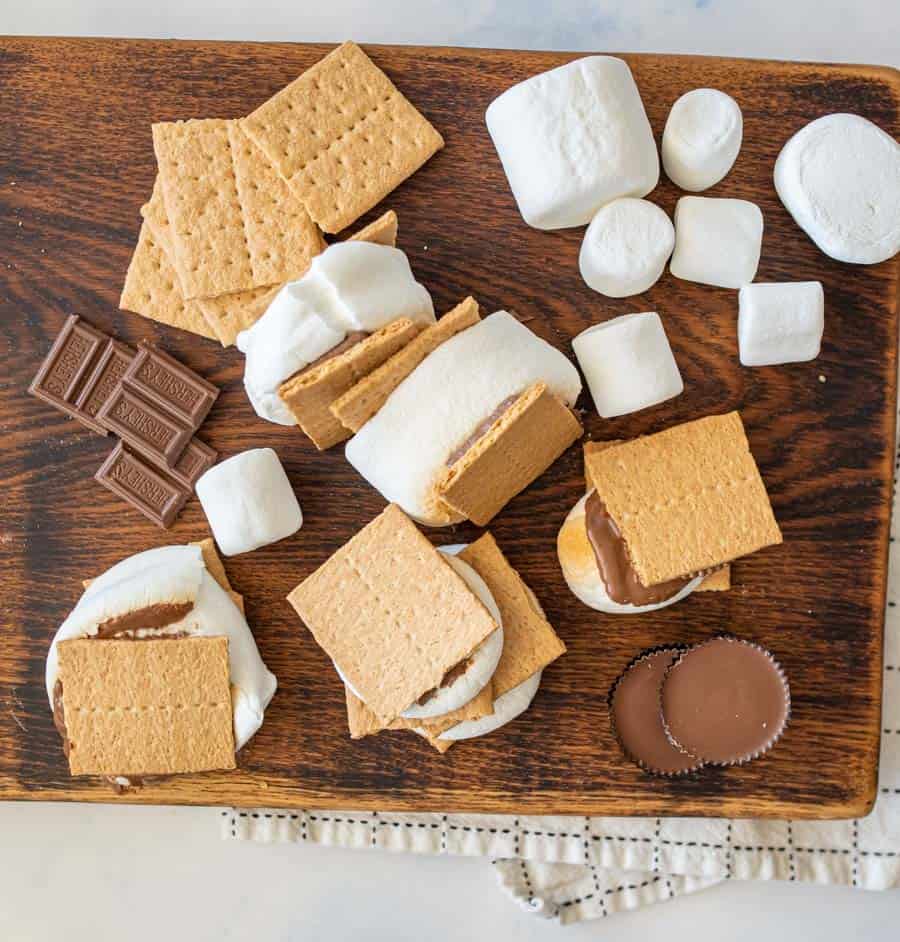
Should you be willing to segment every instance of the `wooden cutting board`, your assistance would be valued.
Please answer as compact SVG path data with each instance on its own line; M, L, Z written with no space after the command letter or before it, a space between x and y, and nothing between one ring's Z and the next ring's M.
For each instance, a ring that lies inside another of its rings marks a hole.
M495 519L490 530L541 600L570 651L548 670L529 713L499 733L438 755L412 734L394 733L352 743L346 732L343 687L285 600L288 591L382 509L384 502L345 462L341 447L320 455L298 431L261 422L242 394L240 353L117 310L117 300L155 173L151 121L246 114L327 52L323 45L0 39L0 309L2 313L0 597L0 798L113 800L105 784L70 779L43 688L44 658L53 632L79 597L81 580L144 548L204 537L208 527L195 499L169 533L158 530L91 480L113 443L82 429L24 393L64 316L73 312L130 343L152 337L224 390L201 434L224 456L264 444L277 448L302 503L306 522L296 537L227 562L264 656L280 683L262 730L239 755L239 772L182 778L132 791L118 800L134 802L595 814L687 814L825 817L861 815L875 797L881 699L883 611L894 452L899 257L875 267L843 265L824 257L793 223L771 185L774 161L785 139L814 117L841 110L861 113L895 136L900 132L900 81L892 69L649 55L627 56L658 137L673 100L692 87L715 86L735 96L744 111L744 145L734 170L708 195L746 198L761 205L766 227L758 280L822 280L827 301L823 354L813 363L750 370L739 367L736 344L737 293L663 277L646 296L609 300L585 288L576 263L583 230L540 233L521 221L482 120L487 103L514 82L574 58L570 54L371 46L372 57L444 134L448 146L384 202L400 214L400 245L442 312L471 292L487 311L507 307L567 354L577 331L620 313L659 310L686 383L684 395L662 406L614 421L600 421L584 397L587 432L596 438L631 437L705 415L740 408L784 534L785 544L737 562L731 592L700 594L662 612L618 619L586 609L565 588L554 550L558 527L583 490L581 448L574 447ZM623 759L611 736L604 702L611 684L630 659L649 645L703 639L725 630L772 648L791 679L794 715L781 743L759 762L676 781L651 778ZM664 178L652 197L671 213L679 192ZM429 534L436 544L472 539L475 527Z

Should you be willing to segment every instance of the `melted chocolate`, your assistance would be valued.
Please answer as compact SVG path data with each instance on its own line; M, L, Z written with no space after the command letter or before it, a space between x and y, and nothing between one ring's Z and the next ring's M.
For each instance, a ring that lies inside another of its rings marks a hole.
M424 706L443 689L449 686L467 671L471 665L471 659L467 659L450 668L445 674L438 686L427 691L415 702L418 706Z
M447 466L451 466L463 456L490 428L513 404L520 397L516 394L505 398L485 419L480 422L469 436L451 452L446 461Z
M101 640L106 640L120 638L130 632L142 629L159 629L181 620L194 608L191 602L152 605L108 619L100 624L94 637Z
M588 497L585 506L585 523L588 537L591 544L601 577L611 600L620 604L641 606L660 603L674 596L690 582L688 578L671 580L650 587L642 585L631 563L626 544L598 493L594 491Z

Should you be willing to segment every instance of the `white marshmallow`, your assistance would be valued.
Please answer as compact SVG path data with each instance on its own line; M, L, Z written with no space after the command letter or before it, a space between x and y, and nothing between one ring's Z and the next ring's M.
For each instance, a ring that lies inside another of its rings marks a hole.
M873 123L858 115L837 113L816 119L792 136L784 146L775 164L774 183L780 199L798 224L825 254L840 261L861 264L875 264L890 258L900 251L900 144Z
M673 105L666 123L662 140L662 161L667 176L682 189L695 192L707 189L725 177L733 165L742 144L742 113L736 101L727 94L713 88L699 88L682 95Z
M463 721L439 735L437 739L456 741L478 737L492 732L509 723L527 710L534 698L540 686L542 671L538 671L521 683L494 700L493 705L493 713L480 719Z
M524 221L537 229L556 229L587 224L601 206L620 196L644 196L656 186L659 176L659 162L652 131L630 69L622 59L604 56L589 56L528 79L508 89L488 106L485 120Z
M278 388L287 379L341 342L349 331L373 332L401 316L423 323L434 323L433 305L427 290L415 280L405 254L396 248L360 241L334 243L313 259L309 271L299 280L286 284L277 294L262 317L250 328L237 336L237 346L246 356L244 383L250 401L259 416L279 424L296 425L296 419L278 395Z
M676 240L669 271L676 277L709 285L737 289L753 280L759 264L763 230L763 218L759 207L745 200L698 197L681 197L677 203L675 215Z
M586 532L585 507L587 499L593 491L593 488L581 498L568 514L560 530L557 540L557 554L565 580L573 594L583 603L594 610L616 615L642 614L670 606L690 595L703 580L704 576L697 576L672 597L661 602L640 606L620 603L612 600L609 596Z
M738 339L741 364L745 366L761 366L810 361L819 355L824 326L824 296L821 282L759 283L743 286L739 293Z
M158 629L133 632L140 637L186 633L193 636L224 636L228 638L229 674L234 693L233 703L235 746L239 750L261 726L265 711L277 687L277 681L263 663L246 620L231 598L208 573L203 565L201 549L196 546L167 546L137 554L118 563L94 581L56 633L47 656L45 679L47 695L52 707L53 691L59 672L57 643L64 640L94 635L102 622L110 617L156 604L192 600L193 608L182 620Z
M285 538L296 532L302 526L302 512L293 490L275 451L269 447L242 452L212 467L198 479L195 489L215 539L222 553L229 556L245 553Z
M435 526L451 523L436 505L433 486L449 455L508 397L519 394L534 382L545 381L549 390L569 406L573 405L582 387L578 372L566 357L505 311L498 311L439 345L393 392L384 405L346 444L346 458L387 500L398 504L405 512L421 522Z
M572 345L599 415L605 418L613 418L653 406L681 394L684 388L682 379L659 315L655 311L623 315L587 329L573 339Z
M598 211L586 231L579 257L579 267L584 280L593 290L610 297L625 297L646 291L659 279L672 252L675 240L674 227L665 212L654 204L642 199L624 197L612 201Z

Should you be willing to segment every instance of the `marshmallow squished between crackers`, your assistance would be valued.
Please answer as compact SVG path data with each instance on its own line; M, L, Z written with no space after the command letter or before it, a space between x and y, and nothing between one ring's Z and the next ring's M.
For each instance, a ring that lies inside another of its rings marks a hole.
M676 242L670 265L671 272L675 277L708 285L737 289L753 281L757 271L761 252L763 229L763 216L758 206L745 200L698 197L681 197L677 203L675 215Z
M727 94L713 88L699 88L682 95L673 105L666 123L662 140L662 161L667 176L682 189L695 192L704 190L716 184L727 175L738 155L742 140L742 113L736 101Z
M683 392L683 382L659 315L655 311L622 315L587 329L573 339L572 345L587 382L598 413L603 418L613 418L653 406L679 395Z
M601 208L594 217L585 233L579 257L580 272L587 285L601 294L611 297L626 297L646 291L659 279L672 252L675 241L674 226L662 209L646 200L625 197L615 200Z
M307 273L299 280L286 284L276 296L263 316L249 329L238 335L237 346L246 356L244 383L250 401L259 416L279 424L295 425L298 421L277 393L284 381L335 347L352 331L374 332L400 317L428 325L434 322L433 304L427 290L415 280L405 254L394 247L361 241L349 240L330 246L314 259Z
M790 138L777 158L774 173L775 187L782 202L798 224L825 254L840 261L861 264L875 264L890 258L900 251L900 144L875 124L858 115L838 113L824 116L809 123Z
M106 635L115 625L124 626L114 636L126 638L152 638L183 634L192 637L225 637L228 643L228 662L232 697L234 749L240 749L262 725L265 711L277 687L276 678L265 667L245 618L228 593L207 570L200 545L159 547L126 558L92 581L73 610L57 631L47 656L45 680L48 699L52 707L60 670L57 646L62 641ZM161 607L170 613L168 623L157 627L141 627L150 623L149 613Z
M440 687L447 673L470 658L474 652L499 626L463 579L396 505L390 505L290 593L288 600L345 679L348 687L367 705L381 724L391 721L427 693Z
M824 327L824 294L821 282L797 282L793 283L755 283L741 287L739 294L738 340L741 363L745 366L762 366L814 360L819 354Z
M547 391L567 407L572 407L582 387L577 370L565 356L506 312L500 310L442 343L397 386L380 409L346 445L346 458L386 499L399 505L411 516L430 525L445 525L462 518L444 505L436 489L454 455L487 420L534 384L544 383Z
M486 123L524 221L538 229L559 229L587 224L601 206L620 196L644 196L656 186L659 176L659 162L653 134L629 66L621 59L605 56L589 56L527 79L504 92L487 107Z
M195 489L219 548L227 557L248 552L293 535L302 525L302 512L294 492L275 451L269 447L242 452L212 467L197 480Z

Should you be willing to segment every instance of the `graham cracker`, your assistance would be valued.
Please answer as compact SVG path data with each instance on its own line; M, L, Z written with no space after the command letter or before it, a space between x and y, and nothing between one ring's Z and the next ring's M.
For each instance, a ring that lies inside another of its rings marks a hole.
M438 686L448 670L465 659L497 627L487 610L425 536L397 506L391 505L342 547L329 560L293 590L287 598L319 644L338 666L382 724L390 721L429 690Z
M472 326L480 320L478 304L472 297L468 297L436 322L422 330L419 335L383 364L353 386L331 404L330 411L345 427L355 434L384 404L394 390L425 358L450 337Z
M197 311L215 338L225 347L234 345L237 334L253 325L262 315L282 284L277 284L222 295L214 298L200 298L184 303L188 309ZM141 207L141 214L154 240L165 255L171 268L173 253L169 222L165 209L159 175L157 175L150 200ZM176 282L175 287L180 291L180 285Z
M469 702L456 710L431 719L406 719L399 716L386 725L380 722L373 712L347 688L345 689L347 706L348 722L351 738L357 739L386 730L411 730L422 728L434 737L463 721L476 720L493 714L493 692L491 681Z
M350 237L348 241L364 241L396 248L399 223L395 210L389 210Z
M510 565L490 533L486 533L459 553L459 558L471 565L488 586L500 610L504 634L504 644L501 658L492 680L494 699L498 698L547 666L566 651L566 647L546 618L538 600L516 570Z
M189 544L200 548L204 565L212 578L227 592L231 592L232 588L221 559L217 552L214 540L209 537L199 541L193 541Z
M728 591L731 587L731 565L725 565L724 567L715 571L706 577L694 591L697 592L709 591L713 592L724 591Z
M589 457L616 445L620 444L623 440L617 439L618 440L598 441L593 440L587 441L583 444L584 473L587 490L595 487L589 475Z
M182 296L177 277L162 246L155 240L146 221L141 226L137 244L130 262L119 303L119 308L158 322L194 333L210 339L217 339L217 335L210 327L201 310L192 302L185 302Z
M300 372L279 387L279 396L296 419L304 432L314 443L319 450L324 450L350 437L350 432L330 411L331 404L360 380L410 342L422 330L422 325L407 318L398 318L344 351Z
M373 207L444 145L442 137L355 43L345 42L245 118L239 124L304 203L310 216L327 233L339 232Z
M65 722L70 745L69 760L71 775L162 775L236 768L227 637L194 637L181 639L130 641L83 639L62 641L57 645Z
M208 298L287 281L306 270L309 260L321 250L321 235L305 209L269 163L238 128L237 122L220 119L198 119L154 124L152 130L172 248L172 259L185 299Z
M540 382L529 387L460 458L442 473L436 485L436 494L442 502L480 526L484 526L515 496L547 469L583 432L582 426L574 414Z
M656 434L632 440L588 456L589 474L627 545L632 564L641 582L648 586L711 568L769 545L781 543L783 539L750 448L739 413L733 412L685 423Z

